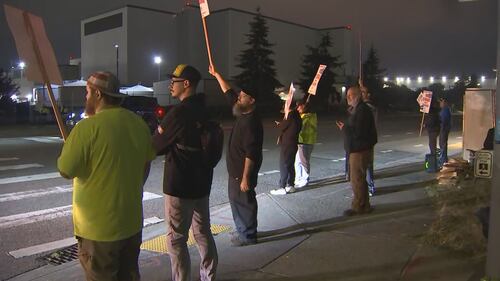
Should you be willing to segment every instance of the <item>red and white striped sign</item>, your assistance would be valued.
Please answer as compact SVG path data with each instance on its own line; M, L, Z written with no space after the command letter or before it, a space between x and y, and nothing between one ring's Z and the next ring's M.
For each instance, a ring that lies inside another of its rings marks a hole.
M320 80L323 74L323 73L327 66L325 65L320 65L313 81L311 85L308 90L308 93L312 95L316 95L317 87Z
M199 4L202 18L204 18L211 14L210 13L210 12L208 4L208 0L199 0Z
M433 93L430 91L424 91L420 93L417 99L417 101L420 107L420 112L427 113L429 113L430 105L431 105L432 97Z

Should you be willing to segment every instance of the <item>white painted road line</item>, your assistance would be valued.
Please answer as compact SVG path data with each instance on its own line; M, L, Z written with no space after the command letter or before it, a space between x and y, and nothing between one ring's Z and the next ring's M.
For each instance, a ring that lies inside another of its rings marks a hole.
M392 150L384 150L382 151L379 152L386 154L384 153L389 153L394 151Z
M273 170L269 171L260 173L257 174L260 176L268 175L272 174L279 173L281 172L278 170Z
M0 217L0 229L23 225L42 221L51 220L56 218L68 216L72 213L72 204L64 206L25 213L24 213L2 217ZM143 201L146 201L163 197L160 195L148 192L144 192L143 197Z
M415 133L411 132L407 132L406 135L413 135Z
M12 161L19 160L19 158L15 157L9 157L5 158L0 158L0 162L3 161Z
M268 152L270 150L268 149L262 149L262 152Z
M145 227L159 223L163 222L164 220L165 219L161 219L155 216L156 217L152 217L150 218L144 219L143 223L143 227Z
M24 182L48 179L59 178L61 177L58 171L53 173L39 174L24 176L5 178L0 179L0 185L2 184L6 184Z
M28 191L10 193L0 194L0 203L5 202L20 200L28 198L32 198L45 196L47 195L64 193L73 191L72 190L72 185L65 185L61 186L58 186L45 189L30 190Z
M344 158L341 158L332 160L330 161L334 162L346 161L346 160L345 156Z
M67 247L73 245L77 243L76 237L71 237L64 239L60 240L46 243L25 248L17 250L11 251L8 254L17 259L20 258L34 255L50 251Z
M422 147L425 145L421 144L416 144L418 145L414 145L414 147Z
M43 143L56 143L63 142L61 141L63 140L58 137L27 137L25 138L22 139L38 142Z
M458 137L455 138L457 139L463 139L463 137L462 136L458 136Z
M48 252L59 249L63 248L68 247L77 243L76 237L72 237L60 240L46 243L32 246L12 251L8 254L17 259L19 258L36 255L42 253ZM153 217L145 219L144 218L143 227L163 222L164 220L157 217Z
M19 170L24 169L35 168L44 167L44 166L40 164L35 163L33 164L24 164L16 165L4 166L0 166L0 171L13 170Z

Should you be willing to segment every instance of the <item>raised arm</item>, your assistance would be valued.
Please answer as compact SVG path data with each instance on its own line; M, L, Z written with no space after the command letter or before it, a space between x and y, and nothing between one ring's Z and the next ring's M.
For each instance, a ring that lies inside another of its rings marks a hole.
M231 87L229 83L216 71L215 66L211 65L209 67L209 73L216 78L218 82L223 93L226 93Z

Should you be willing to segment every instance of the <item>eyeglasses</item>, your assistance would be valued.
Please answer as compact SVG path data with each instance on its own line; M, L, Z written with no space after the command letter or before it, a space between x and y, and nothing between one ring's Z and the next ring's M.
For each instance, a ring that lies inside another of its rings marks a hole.
M183 82L187 80L185 79L181 80L170 80L170 85L172 85L177 82Z

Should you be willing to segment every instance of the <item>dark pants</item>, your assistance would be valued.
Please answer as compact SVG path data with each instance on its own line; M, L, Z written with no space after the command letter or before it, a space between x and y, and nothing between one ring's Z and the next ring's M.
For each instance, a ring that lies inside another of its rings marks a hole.
M373 156L373 149L364 151L351 153L349 155L349 164L350 180L353 191L353 198L351 206L352 210L356 212L361 213L368 211L371 209L368 192L368 185L366 179L366 172L369 164L372 160Z
M248 240L255 240L257 236L257 209L258 209L255 190L253 188L247 192L241 192L240 185L241 181L229 176L228 183L228 190L229 200L236 229L241 239Z
M439 135L439 131L428 131L429 143L430 154L432 155L436 155L437 145L437 139Z
M294 186L295 178L295 169L294 165L295 163L295 157L298 149L298 145L296 144L294 145L282 145L280 153L280 178L279 187L282 188L289 186Z
M444 129L445 130L441 130L439 134L439 145L440 151L439 160L439 164L441 167L444 163L448 162L448 157L447 152L448 142L449 128L448 130Z
M366 171L366 179L368 187L370 193L373 194L375 193L374 170L374 150L372 149L371 161L372 162L368 163L368 167ZM350 182L349 169L349 153L346 153L345 170L346 180Z
M81 237L77 237L78 243L78 254L80 262L85 272L87 281L136 281L140 280L138 261L140 250L140 246L142 242L142 230L140 232L126 239L117 241L105 242L89 240Z

